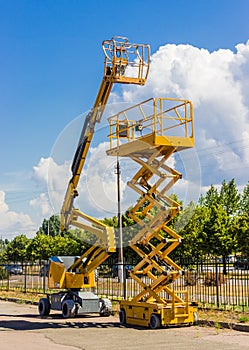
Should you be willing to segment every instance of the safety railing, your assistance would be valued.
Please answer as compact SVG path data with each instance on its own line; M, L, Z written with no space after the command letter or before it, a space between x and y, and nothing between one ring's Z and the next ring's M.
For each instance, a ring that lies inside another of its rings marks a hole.
M102 45L105 56L105 75L106 77L110 75L117 81L124 83L137 83L142 85L145 84L148 75L150 63L150 46L146 44L138 44L130 43L127 38L118 36L114 36L111 40L107 40L103 41Z
M167 98L152 98L122 111L108 118L108 120L110 127L110 133L108 136L110 140L110 148L117 147L126 142L130 142L147 135L154 134L157 136L172 137L189 138L193 139L194 135L194 119L193 106L191 102L186 100Z

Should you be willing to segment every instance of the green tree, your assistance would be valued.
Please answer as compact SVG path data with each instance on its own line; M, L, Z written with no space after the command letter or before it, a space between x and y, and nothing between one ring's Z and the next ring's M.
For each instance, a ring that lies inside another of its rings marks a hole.
M112 227L118 227L118 220L117 216L113 216L112 218L105 218L101 221L106 225Z
M211 185L208 191L207 191L205 196L201 196L200 201L200 205L208 207L212 207L210 206L215 205L219 202L219 193L217 189L212 183Z
M238 249L239 252L248 257L249 255L249 212L245 212L245 213L238 217L237 218L234 222L232 226L232 230L235 238L236 238Z
M82 255L88 246L81 238L77 236L77 233L81 232L81 230L78 229L66 232L53 236L49 236L43 233L39 232L36 235L31 241L27 249L27 253L29 260L33 261L40 260L38 261L44 260L48 260L51 256L56 255Z
M240 202L240 214L247 213L249 213L249 181L248 184L244 187Z
M200 200L201 205L208 207L210 210L210 217L209 222L206 223L205 228L206 232L208 235L208 241L207 243L210 254L221 255L223 259L224 273L226 273L226 259L228 255L235 252L236 246L234 240L234 235L231 229L233 221L234 221L239 210L240 196L234 179L233 179L227 183L224 179L220 191L219 191L212 185L205 195Z
M52 255L66 255L73 256L73 255L77 256L81 256L87 247L87 245L78 238L72 233L67 233L63 235L59 235L52 237L52 244L53 248L52 251Z
M210 209L205 206L197 206L193 208L194 204L192 202L189 207L185 207L187 208L183 211L187 211L187 215L183 214L183 218L185 215L184 222L188 218L186 223L179 233L183 238L183 244L178 247L176 253L180 253L183 257L194 257L199 258L204 256L209 253L208 236L206 232L205 228L210 219Z
M192 201L177 215L176 215L174 219L175 219L172 226L176 231L176 232L181 233L181 232L188 224L192 218L195 213L197 207L193 201Z
M17 236L10 242L8 244L5 251L5 259L9 261L16 262L20 262L22 263L28 260L27 251L27 249L29 245L31 240L27 238L24 234Z
M40 260L38 261L44 260L48 260L51 255L53 255L53 244L52 237L40 232L38 232L34 238L32 240L27 248L27 254L30 260L33 261Z
M184 220L188 221L188 216L191 215L191 211L193 211L193 208L194 204L192 201L186 208L185 210L181 211L174 216L170 221L168 224L169 227L177 231L178 233L179 229L180 221L181 221L181 225L180 227L182 227L182 221ZM169 198L178 203L180 208L182 209L183 207L183 201L180 200L176 194L171 194L170 193Z
M232 180L228 182L228 185L225 180L222 183L222 184L219 196L219 201L218 201L229 216L234 215L238 212L240 199L240 194L238 193L238 189L233 178Z
M53 237L60 234L60 219L58 215L53 215L48 219L44 219L42 225L39 229L39 232L49 236L51 236Z
M6 238L5 240L1 238L0 241L0 264L4 262L6 262L6 248L9 242Z
M209 245L211 254L217 256L222 255L223 261L223 273L225 274L227 273L226 268L226 257L230 255L236 249L235 244L235 238L232 232L231 228L232 218L228 214L221 204L212 205L210 209L211 211L209 220L206 224L204 229L207 234L207 244Z

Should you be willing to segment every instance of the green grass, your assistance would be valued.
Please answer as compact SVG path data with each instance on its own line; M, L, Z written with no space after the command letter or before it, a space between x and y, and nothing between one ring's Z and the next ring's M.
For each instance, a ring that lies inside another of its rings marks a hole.
M238 321L242 323L246 323L249 322L249 316L243 315L239 317L238 320Z

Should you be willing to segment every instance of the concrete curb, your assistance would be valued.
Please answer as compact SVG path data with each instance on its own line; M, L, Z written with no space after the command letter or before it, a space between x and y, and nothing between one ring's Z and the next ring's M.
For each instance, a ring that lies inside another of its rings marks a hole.
M37 301L33 301L24 299L9 297L0 297L1 302L2 301L11 302L21 303L25 304L38 305L38 302Z
M198 325L203 326L207 326L211 327L218 328L230 329L243 332L249 332L249 325L245 324L233 323L214 321L203 320L199 320L198 323Z

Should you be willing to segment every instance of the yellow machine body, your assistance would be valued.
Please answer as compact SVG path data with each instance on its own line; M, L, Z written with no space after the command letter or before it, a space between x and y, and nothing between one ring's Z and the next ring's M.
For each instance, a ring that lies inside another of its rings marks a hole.
M179 306L177 307L170 302L168 306L155 302L137 302L124 300L120 302L120 309L125 310L126 314L126 324L137 325L146 327L150 326L150 320L152 315L158 315L160 319L160 326L174 325L189 324L194 324L196 317L197 307L189 306L187 303L183 306Z
M50 262L48 281L48 287L51 289L80 289L91 288L96 286L95 281L94 271L90 272L89 274L85 274L73 272L67 272L64 265L62 263L54 262Z

